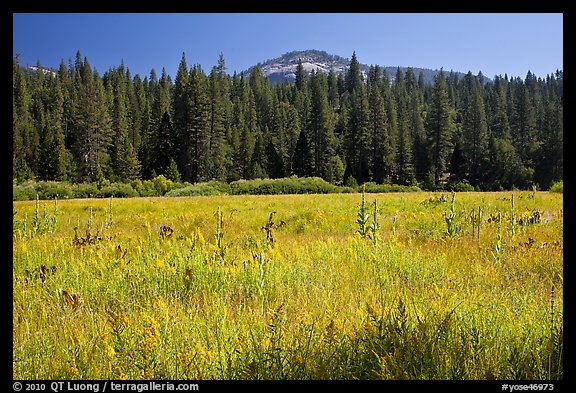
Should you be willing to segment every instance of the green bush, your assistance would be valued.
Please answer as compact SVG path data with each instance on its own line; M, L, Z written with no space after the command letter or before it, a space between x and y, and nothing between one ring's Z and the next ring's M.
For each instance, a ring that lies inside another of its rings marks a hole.
M79 183L73 185L73 198L95 198L99 196L100 191L95 183Z
M40 182L36 183L36 190L39 196L39 199L52 199L56 198L61 199L65 199L74 198L73 187L67 182L45 181Z
M16 201L32 200L36 198L37 192L35 188L35 182L31 181L26 182L18 185L13 185L13 200Z
M229 194L229 187L227 184L215 181L209 182L202 182L188 185L184 187L173 189L164 195L172 197L177 196L205 196L222 195Z
M40 200L45 200L57 198L60 199L65 199L74 198L74 187L70 184L66 182L46 181L34 182L36 181L28 181L18 185L13 185L13 200L32 200L36 199L36 194Z
M166 179L165 175L160 175L155 177L152 181L156 190L159 196L160 195L164 195L173 188L174 183L170 180Z
M300 178L293 176L288 178L270 179L239 180L230 183L230 189L232 194L236 195L253 194L257 195L272 194L296 194L319 193L335 193L339 192L339 188L318 177Z
M449 183L446 188L450 191L457 192L471 192L475 191L474 187L470 184L467 182L463 181L461 182L457 182Z
M418 192L422 190L419 187L415 186L410 186L394 184L377 184L374 182L367 182L362 185L366 193L379 193L402 192ZM359 190L361 187L358 187Z
M550 186L549 192L559 193L563 193L563 180L555 182Z
M319 177L308 177L300 178L296 176L274 179L235 180L229 184L215 180L191 184L187 182L174 182L163 175L159 175L150 180L134 180L129 183L111 183L105 179L92 183L83 183L71 184L67 182L43 181L39 182L29 181L19 184L13 184L13 200L35 200L37 193L40 199L101 198L115 197L119 198L128 197L178 196L221 195L257 195L350 193L359 192L359 187L345 186L336 186ZM363 184L366 193L405 192L422 191L416 186L406 186L391 184L377 184L373 182Z
M154 196L158 196L157 190L154 184L151 180L146 180L142 181L138 179L130 183L133 189L142 197Z
M123 183L111 183L110 185L102 187L98 196L103 198L114 197L120 198L133 197L138 197L139 193L129 184Z

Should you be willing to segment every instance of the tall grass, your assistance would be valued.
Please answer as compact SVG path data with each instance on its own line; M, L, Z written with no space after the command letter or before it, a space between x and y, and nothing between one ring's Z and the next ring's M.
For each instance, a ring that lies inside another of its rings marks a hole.
M13 372L16 379L525 379L563 379L563 350L562 195L544 192L515 192L514 212L538 211L542 218L515 227L514 237L505 229L511 213L510 193L457 193L454 203L433 193L374 194L375 243L357 233L360 196L356 194L277 196L236 196L58 201L57 226L28 237L22 227L37 211L36 201L14 202L13 267ZM498 212L502 219L500 239L506 250L497 261L493 255L499 224L489 218ZM481 233L466 213L480 206L484 212ZM459 230L447 238L445 211L449 211ZM76 226L80 239L91 233L93 242L74 241ZM285 223L271 227L273 242L264 228L270 223ZM171 236L162 236L161 227L172 228Z

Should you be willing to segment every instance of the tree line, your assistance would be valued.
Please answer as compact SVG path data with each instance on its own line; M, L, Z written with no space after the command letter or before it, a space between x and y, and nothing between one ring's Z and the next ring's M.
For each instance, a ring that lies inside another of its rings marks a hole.
M426 83L421 72L417 77L411 68L391 75L379 66L371 66L364 81L355 52L346 73L306 73L301 63L297 67L295 83L284 82L273 86L257 66L247 74L227 74L223 54L208 74L197 64L189 67L184 52L174 82L163 68L159 78L153 68L148 76L133 75L123 63L100 75L78 51L74 61L61 62L58 70L52 73L21 66L17 54L13 60L13 176L16 184L30 179L77 182L94 182L104 179L117 182L154 178L160 174L171 180L194 183L213 179L228 182L244 179L318 176L334 184L361 184L367 182L382 184L416 185L425 189L439 189L449 184L466 183L480 190L492 190L537 187L546 189L563 177L563 72L558 70L542 79L528 72L525 78L495 76L492 81L470 72L460 79L456 73L440 71L433 83Z

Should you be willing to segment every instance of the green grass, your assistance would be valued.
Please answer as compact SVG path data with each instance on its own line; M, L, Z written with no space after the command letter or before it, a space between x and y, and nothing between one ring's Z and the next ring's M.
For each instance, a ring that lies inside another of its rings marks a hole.
M72 200L53 202L14 202L13 271L13 371L15 379L360 379L563 379L562 194L543 192L514 192L514 216L509 193L465 193L456 193L453 208L450 195L435 193L366 194L367 207L377 200L379 236L362 238L358 232L359 194L194 197ZM497 223L489 218L501 211L501 258L493 257L498 236ZM484 210L479 235L469 216L480 207ZM264 229L273 214L272 243ZM452 228L447 227L446 214L450 214Z

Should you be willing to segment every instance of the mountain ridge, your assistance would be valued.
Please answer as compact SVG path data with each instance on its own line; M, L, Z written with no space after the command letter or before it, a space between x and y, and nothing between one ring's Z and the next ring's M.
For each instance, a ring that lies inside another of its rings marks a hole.
M312 70L327 73L332 70L337 74L342 73L347 71L351 60L338 55L330 54L325 51L313 49L306 50L298 50L287 52L273 59L269 59L258 63L243 73L248 76L254 67L260 67L264 75L270 80L273 85L284 82L286 80L292 83L295 82L296 70L299 60L302 60L302 64L305 71L309 74ZM422 71L425 83L433 83L435 77L440 71L440 70L426 68L405 66L391 66L377 65L386 71L391 81L394 80L398 67L404 73L411 67L417 79ZM370 65L360 63L360 68L363 78L366 79ZM460 78L464 77L466 73L454 71ZM485 76L485 80L490 80Z

